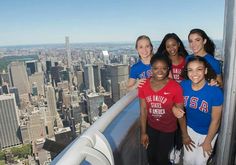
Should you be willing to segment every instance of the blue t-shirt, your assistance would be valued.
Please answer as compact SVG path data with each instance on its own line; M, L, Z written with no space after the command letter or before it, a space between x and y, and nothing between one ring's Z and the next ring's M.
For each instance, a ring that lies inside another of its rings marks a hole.
M212 107L215 106L219 106L223 104L223 93L221 89L219 87L215 86L211 86L206 83L200 90L196 91L195 92L192 88L192 84L191 80L184 80L180 83L183 89L184 101L184 105L186 109L186 115L187 125L192 128L192 129L198 133L205 135L208 133L209 125L210 127L211 119Z
M152 74L151 67L151 65L149 64L144 64L140 59L138 62L131 67L130 72L129 78L138 79L146 78L150 78Z
M221 66L220 62L211 55L210 54L206 54L203 58L210 64L212 68L218 76L219 75L221 74ZM186 58L186 62L188 62L189 58L194 56L193 53L192 55L188 55Z

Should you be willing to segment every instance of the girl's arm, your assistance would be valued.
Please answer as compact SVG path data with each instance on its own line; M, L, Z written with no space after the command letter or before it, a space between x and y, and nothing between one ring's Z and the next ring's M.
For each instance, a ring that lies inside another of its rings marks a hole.
M217 75L216 80L219 86L219 87L223 88L223 84L222 75L220 74L221 75Z
M211 154L213 147L212 149L211 143L217 132L220 124L221 115L222 111L222 105L220 106L214 106L212 107L211 122L209 128L208 133L204 141L201 145L203 149L204 156L205 156L205 152L209 155Z
M175 104L174 106L175 108L171 110L181 111L178 113L182 113L182 115L179 119L178 117L178 123L179 123L182 134L183 143L187 150L192 150L192 146L194 149L195 147L194 143L195 144L192 140L188 134L187 129L186 119L184 114L184 110L183 103L178 103L180 104Z
M136 88L135 86L136 82L136 79L130 78L129 78L127 87L129 91L130 91Z
M136 89L138 87L140 87L145 83L146 79L136 79L138 80L131 78L129 78L127 87L128 91L130 91Z
M143 144L143 145L146 149L149 143L148 135L147 134L146 129L147 119L147 115L146 104L145 99L140 98L140 115L141 131L141 144Z

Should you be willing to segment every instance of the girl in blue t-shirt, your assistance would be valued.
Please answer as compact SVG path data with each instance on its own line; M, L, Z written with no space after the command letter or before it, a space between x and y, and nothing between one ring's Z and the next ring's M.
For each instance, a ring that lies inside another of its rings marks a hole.
M184 101L184 105L186 110L187 130L187 134L183 134L183 142L185 146L184 151L184 165L202 165L206 164L208 159L212 152L215 142L217 136L217 132L220 124L221 112L222 114L223 95L222 91L219 87L215 86L210 86L207 81L213 79L217 76L210 65L206 62L205 58L198 56L191 56L188 60L182 75L186 80L181 81L181 85L183 89Z
M152 74L151 69L150 61L152 56L153 56L153 46L149 37L145 35L142 35L137 38L135 47L139 55L140 59L138 62L131 67L130 72L128 83L128 89L131 90L135 88L139 85L144 83L146 78L150 78Z
M215 49L215 45L214 43L204 31L200 29L192 29L189 34L188 37L189 45L192 50L193 53L194 54L186 57L186 61L188 61L189 57L196 56L200 56L202 57L209 63L216 74L217 75L216 80L216 81L221 88L223 85L222 77L221 72L221 66L220 62L216 59L214 57Z

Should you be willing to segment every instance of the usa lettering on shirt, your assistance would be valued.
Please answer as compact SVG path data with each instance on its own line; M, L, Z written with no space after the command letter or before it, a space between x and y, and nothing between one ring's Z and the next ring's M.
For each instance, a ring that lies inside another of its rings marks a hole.
M190 100L189 103L189 107L193 109L197 109L201 111L202 112L207 113L209 112L208 107L208 102L207 102L204 100L199 101L199 98L194 96L190 97L188 96L184 96L184 105L187 106L188 102L188 100Z
M148 71L145 71L140 74L139 75L140 80L141 79L148 78L152 76L152 71L150 70L146 70Z

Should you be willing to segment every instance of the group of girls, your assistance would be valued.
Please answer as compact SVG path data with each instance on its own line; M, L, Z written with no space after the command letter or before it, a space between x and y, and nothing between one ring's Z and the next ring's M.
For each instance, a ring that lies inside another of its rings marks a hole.
M203 30L199 29L192 29L188 36L189 45L193 54L189 55L185 49L183 43L176 34L172 33L167 34L162 41L156 53L153 55L153 46L149 37L144 35L137 38L136 43L136 49L141 59L131 67L128 88L131 89L138 87L138 95L140 99L140 114L141 136L141 143L147 150L147 156L149 165L168 165L170 162L170 154L173 149L180 150L182 146L180 142L183 142L184 148L183 161L184 165L205 165L209 157L212 153L218 133L222 109L223 100L222 85L221 67L219 61L214 58L215 45ZM179 131L181 136L177 136Z

